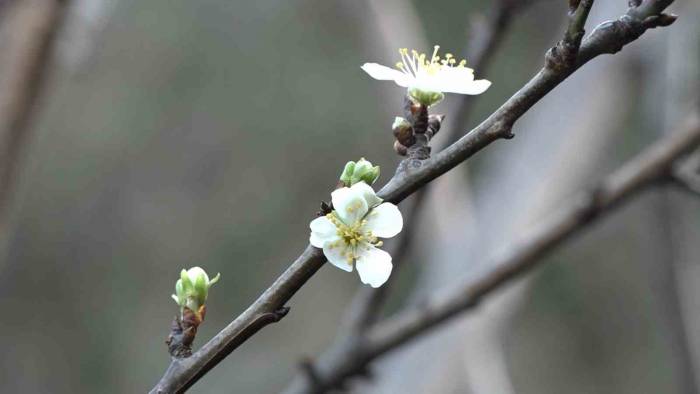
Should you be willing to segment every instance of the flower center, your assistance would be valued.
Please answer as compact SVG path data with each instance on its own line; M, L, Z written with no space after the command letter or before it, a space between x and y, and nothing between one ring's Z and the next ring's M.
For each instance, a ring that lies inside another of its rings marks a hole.
M430 59L428 60L425 53L420 53L415 50L411 50L410 54L408 48L401 48L399 51L402 60L396 64L396 68L413 77L417 77L420 73L424 73L428 75L435 75L444 67L451 67L464 68L467 61L463 59L458 62L451 53L447 53L443 59L438 55L439 46L437 44Z
M335 211L325 215L336 227L338 236L341 238L330 246L331 248L338 247L344 244L346 248L344 255L347 259L348 263L351 263L358 258L357 247L366 244L372 245L378 247L382 246L383 242L379 241L377 237L373 235L371 230L364 229L368 222L367 219L362 219L351 225L345 224L337 215Z

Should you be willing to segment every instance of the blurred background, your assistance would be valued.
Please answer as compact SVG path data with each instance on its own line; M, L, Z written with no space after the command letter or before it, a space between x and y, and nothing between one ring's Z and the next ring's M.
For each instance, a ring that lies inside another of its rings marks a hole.
M282 272L308 243L308 226L321 200L327 199L345 162L363 157L383 167L379 186L389 179L400 158L393 151L390 124L401 111L403 89L371 80L359 67L366 61L395 64L400 46L427 51L435 42L451 53L466 54L474 27L484 23L496 2L469 0L411 1L363 1L73 0L52 14L59 22L21 150L9 202L0 223L0 355L0 392L43 393L107 393L146 392L158 381L169 361L164 341L178 306L170 299L180 269L198 265L223 277L210 294L207 317L194 344L200 346L242 311ZM549 255L543 268L496 294L477 310L377 361L375 379L352 386L357 393L696 393L700 358L700 201L672 188L656 188L625 205ZM595 59L535 106L515 127L515 140L497 142L459 168L433 182L416 239L393 288L388 314L488 268L489 257L565 202L569 196L607 174L679 123L700 92L700 4L693 0L677 0L669 10L681 16L673 26L650 31L619 54ZM361 283L356 277L326 265L291 301L291 314L247 342L191 389L193 393L271 393L281 391L297 372L299 359L317 355L332 342L344 309ZM443 130L470 130L540 69L545 51L559 39L565 25L566 5L564 1L536 0L517 14L488 68L476 74L493 82L463 125L450 118L461 101L451 96L435 109L448 115ZM31 30L47 0L4 0L0 8L0 80L16 67L13 51ZM596 2L586 29L626 12L626 0ZM12 86L4 83L0 95Z

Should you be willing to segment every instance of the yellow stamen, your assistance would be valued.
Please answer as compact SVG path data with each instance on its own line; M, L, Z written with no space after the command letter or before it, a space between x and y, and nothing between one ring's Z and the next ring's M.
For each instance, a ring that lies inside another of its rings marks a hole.
M466 67L466 59L459 60L451 53L446 53L443 59L438 54L440 46L436 45L429 60L428 60L425 53L421 53L412 49L409 54L408 48L400 48L399 51L402 61L396 64L397 68L406 73L413 76L417 76L419 72L423 72L434 75L439 72L442 67Z

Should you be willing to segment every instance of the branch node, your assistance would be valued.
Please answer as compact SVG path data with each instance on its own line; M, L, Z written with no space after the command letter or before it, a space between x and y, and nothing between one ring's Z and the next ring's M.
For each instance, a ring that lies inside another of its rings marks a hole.
M182 317L176 315L171 324L171 330L165 342L168 347L169 354L175 358L186 358L192 356L192 344L196 336L198 326L201 322L193 311L186 307L183 308Z
M642 22L643 27L646 29L668 26L672 24L677 20L678 16L674 14L660 14L658 15L653 15L645 18Z
M515 136L512 131L514 121L506 119L496 121L490 128L488 133L492 134L494 137L508 140L514 138Z
M272 313L272 322L278 322L287 315L291 308L287 306L282 306L277 309L273 312Z
M691 157L680 163L672 167L669 174L670 180L672 180L673 184L692 195L696 197L700 197L700 152L695 152Z
M562 40L559 41L556 46L552 48L546 53L545 60L545 66L557 73L567 73L573 70L576 66L579 49L585 33L584 27L594 0L570 0L569 5L570 9L568 14L569 18L569 24Z

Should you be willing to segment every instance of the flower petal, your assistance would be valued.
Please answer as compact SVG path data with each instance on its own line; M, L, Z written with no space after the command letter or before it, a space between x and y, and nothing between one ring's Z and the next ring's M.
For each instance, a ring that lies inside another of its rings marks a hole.
M332 201L335 211L340 219L347 225L352 225L364 217L368 210L368 205L362 193L358 192L358 188L353 189L351 188L344 187L331 192Z
M390 254L373 246L367 245L366 247L361 245L361 251L356 263L358 273L362 282L376 288L380 286L386 282L390 275L392 270L392 259Z
M332 241L337 239L337 227L325 216L314 219L310 224L311 233L310 238L310 243L314 246L321 249L326 241Z
M472 69L461 67L442 67L439 73L439 81L438 83L442 92L473 95L482 94L491 84L491 82L484 80L474 80L474 73Z
M393 80L398 85L402 87L408 87L414 84L415 78L411 75L399 70L375 63L365 63L361 68L373 78L379 80Z
M403 77L404 73L402 71L392 68L375 63L365 63L361 68L373 78L379 80L396 80Z
M359 194L364 198L367 203L369 208L376 206L384 201L376 195L375 192L371 186L364 182L359 182L350 187L353 191Z
M445 90L445 92L461 94L472 95L477 95L482 93L487 90L491 86L491 82L487 80L474 80L467 84L455 84L448 87L448 90Z
M348 272L352 272L353 268L351 261L348 261L346 253L348 248L347 244L340 242L326 242L323 247L323 251L325 256L329 262L335 266L340 269Z
M364 228L371 231L374 236L385 238L390 238L398 234L402 230L403 222L402 216L397 206L391 203L383 203L371 210L367 217L367 223Z

